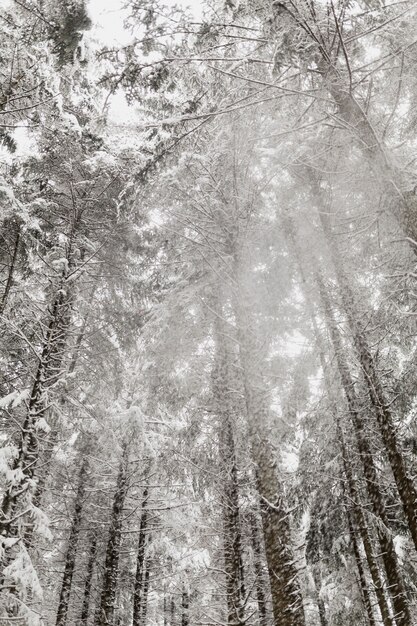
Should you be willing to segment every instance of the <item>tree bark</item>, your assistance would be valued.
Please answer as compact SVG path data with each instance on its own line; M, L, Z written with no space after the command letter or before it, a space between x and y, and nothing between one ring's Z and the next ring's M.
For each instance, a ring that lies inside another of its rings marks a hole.
M257 469L257 486L260 498L266 557L270 581L273 611L275 626L304 626L305 620L302 599L291 541L291 535L288 512L285 505L282 488L277 475L275 457L269 439L269 408L263 378L260 372L259 347L255 338L256 332L249 323L250 315L244 312L242 305L242 298L235 297L234 307L240 351L240 357L243 374L243 382L247 414L249 435L253 459Z
M170 609L170 626L175 626L175 622L176 608L174 598L171 598Z
M128 447L127 443L123 444L122 456L119 467L116 491L114 495L110 527L107 545L103 579L99 605L95 618L95 626L114 626L115 614L115 604L118 580L120 552L122 535L123 509L128 486L127 475Z
M5 309L10 292L13 282L14 275L16 264L16 262L20 244L20 240L21 234L20 225L16 224L16 234L14 246L7 279L5 287L2 298L0 304L0 315L2 315Z
M164 589L163 608L163 614L164 626L168 626L168 614L167 599L166 592Z
M222 473L223 505L223 547L226 578L227 612L227 623L236 626L243 626L245 622L244 618L242 598L243 575L242 568L242 544L240 523L237 467L234 436L233 430L234 410L231 395L233 391L232 361L233 355L228 344L227 337L220 313L214 320L215 332L216 355L212 376L212 388L214 399L214 408L219 421L219 448Z
M145 563L145 545L148 529L148 506L149 491L148 487L145 487L143 494L141 518L140 523L137 556L134 591L133 598L133 626L140 626L141 620L143 602L143 598L145 579L144 573Z
M189 612L190 598L188 592L185 590L183 590L182 595L182 613L181 626L190 626Z
M333 64L329 63L328 59L323 58L320 68L327 85L329 92L337 106L341 116L351 130L358 146L367 159L377 178L378 182L382 187L388 208L401 227L405 235L411 239L413 252L417 254L417 197L411 188L405 188L405 182L400 170L388 156L384 146L383 138L377 134L365 111L356 98L351 88L343 84L344 80L338 73Z
M96 559L97 549L97 532L93 531L91 538L89 556L87 564L85 585L84 590L83 599L79 623L79 626L87 626L89 615L91 594L93 577L94 567Z
M380 487L380 480L375 466L373 456L364 429L364 422L361 416L354 390L354 385L345 356L339 332L333 314L327 292L320 274L316 272L316 281L320 298L324 309L326 322L335 354L342 387L344 391L353 425L358 449L360 456L368 494L372 507L373 513L383 521L385 529L378 529L378 537L381 548L381 553L385 568L396 621L399 626L411 626L411 616L409 610L407 597L393 541L389 529L389 523L383 496ZM313 305L310 300L299 248L296 241L294 229L292 224L286 224L286 232L293 246L303 287L308 304L316 343L324 376L325 385L333 416L337 421L337 405L329 378L324 348L318 328Z
M36 423L44 416L46 409L46 400L45 395L47 390L59 377L69 323L69 313L67 300L60 289L59 294L55 300L52 307L49 324L31 392L27 413L23 424L18 456L13 465L13 470L21 470L20 478L7 488L1 505L0 533L9 537L10 529L10 519L13 515L18 500L29 490L30 482L34 476L38 455L38 441L36 431Z
M143 588L142 597L141 607L140 622L139 621L140 626L145 626L146 622L147 611L148 605L148 596L150 584L150 572L151 562L149 556L145 562L145 567Z
M57 382L62 374L62 364L65 354L68 333L71 321L72 308L74 297L72 285L68 280L75 264L74 251L75 236L80 224L80 215L78 215L72 224L68 245L65 252L65 256L67 263L62 272L53 294L52 303L48 311L48 322L41 352L35 374L25 418L23 422L18 454L12 467L13 471L19 470L19 479L8 485L5 491L0 509L0 535L7 537L13 535L13 524L12 519L18 502L25 498L29 511L32 503L32 485L39 454L38 440L36 427L40 419L44 417L47 407L47 392L50 387ZM8 562L8 551L4 552L3 564Z
M65 563L64 573L62 582L56 620L56 626L66 626L72 582L74 572L77 549L81 525L88 467L88 463L85 458L82 463L79 475L77 492L74 507L74 514L69 537Z
M354 517L360 533L362 540L368 565L374 586L384 626L393 626L393 621L390 614L388 603L384 588L383 580L380 571L367 524L362 509L351 467L349 462L343 434L340 426L338 429L338 435L341 448L343 467L346 480L349 497L353 504Z
M359 585L364 605L370 626L376 626L375 619L372 607L371 595L366 578L364 566L360 552L358 539L357 536L357 532L354 527L351 514L347 506L346 509L346 513L348 524L350 537L352 542L352 546L359 577Z
M255 584L257 601L259 626L268 626L267 612L265 584L262 561L263 563L260 531L258 521L255 513L250 515L251 535L254 562Z
M358 359L361 365L371 402L375 411L378 425L401 500L404 512L414 545L417 551L417 513L416 509L417 497L417 489L407 470L403 454L398 440L393 417L378 374L377 368L366 337L365 331L357 313L356 302L348 278L345 274L338 249L329 224L324 214L320 211L320 218L324 233L327 240L339 285L343 308L347 318ZM316 188L316 194L320 193Z
M367 491L373 512L381 520L385 527L384 529L378 529L378 537L381 548L381 554L384 564L394 609L395 617L398 626L411 626L412 622L403 581L392 537L389 528L389 522L385 504L380 487L380 481L371 450L364 429L364 421L361 417L354 389L354 385L344 353L342 343L332 311L328 296L322 278L318 274L316 280L319 287L319 292L324 308L327 323L335 354L342 385L349 408L366 483Z

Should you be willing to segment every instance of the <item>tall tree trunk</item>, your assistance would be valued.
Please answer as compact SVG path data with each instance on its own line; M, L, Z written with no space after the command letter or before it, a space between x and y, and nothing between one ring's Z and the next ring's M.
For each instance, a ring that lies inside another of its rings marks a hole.
M368 440L364 431L366 424L361 416L354 389L354 385L345 356L341 340L333 314L326 289L321 276L317 275L316 281L319 287L319 292L324 308L326 319L335 354L342 385L348 405L353 425L366 483L367 490L373 512L382 522L385 528L378 530L378 537L381 548L381 553L386 572L396 620L398 626L408 626L412 624L408 601L392 537L389 528L389 522L386 508L380 487L380 481Z
M416 215L417 207L417 198L413 190L407 186L404 176L385 150L383 137L378 135L365 110L359 103L350 87L344 84L345 80L328 58L324 58L319 66L327 85L328 90L337 106L340 114L355 138L358 146L368 161L375 174L383 192L386 206L400 225L405 235L411 239L413 252L417 253L417 219Z
M79 626L87 626L89 617L91 593L92 587L94 568L97 551L97 532L95 531L91 534L90 548L86 571L86 575L82 605L79 623Z
M53 428L49 435L47 442L47 446L42 457L40 464L44 466L43 471L37 474L36 488L32 500L33 507L40 508L47 481L50 473L50 469L54 448L58 435L57 429ZM34 524L28 521L23 540L26 547L33 548L32 541L34 530ZM49 422L50 425L51 420Z
M190 626L189 612L190 602L190 598L189 593L185 590L183 590L182 595L182 611L181 626Z
M59 290L51 309L42 351L37 368L21 432L17 455L11 467L16 478L6 486L0 508L0 535L5 538L18 537L20 532L20 528L25 528L17 521L24 517L31 519L34 513L33 498L36 487L35 472L39 457L39 446L37 426L46 413L48 402L47 396L48 390L60 377L62 373L61 368L65 353L66 341L71 320L72 298L66 283L66 276L63 276ZM0 580L2 585L4 581L3 573L14 553L14 545L5 547L0 563Z
M23 501L28 512L32 511L33 486L34 476L39 454L37 427L39 420L44 417L47 409L47 393L49 388L57 382L62 374L62 365L66 350L67 338L70 325L74 296L72 284L69 279L75 263L74 250L75 236L80 224L80 214L73 221L65 256L67 262L54 291L51 305L48 309L48 319L42 349L37 366L31 391L25 418L22 427L17 456L11 469L19 476L6 487L0 509L0 534L4 537L14 536L16 530L13 518L19 502ZM8 563L9 555L7 549L3 557L3 566Z
M163 614L164 626L168 626L168 615L167 598L166 591L164 588L163 607Z
M145 567L143 588L142 597L141 607L140 622L139 621L140 626L145 626L148 606L148 598L150 583L150 575L151 561L149 557L145 560Z
M44 416L46 409L46 390L59 378L69 322L66 297L62 296L62 289L54 302L51 311L50 320L30 396L27 413L22 428L22 432L18 455L13 466L13 470L21 470L19 479L14 481L7 489L3 498L1 509L0 528L0 533L8 537L11 529L10 519L13 515L17 503L23 494L29 491L30 483L33 478L38 458L38 440L36 432L36 423Z
M233 428L234 410L231 395L234 389L232 372L233 360L233 355L228 344L227 335L220 315L216 315L214 323L215 331L216 357L212 375L212 388L214 399L214 408L219 421L219 445L223 487L223 539L226 580L227 608L227 624L241 626L245 623L243 611L242 594L243 575L242 570L242 545L239 508L239 502L237 468Z
M115 604L118 580L120 552L122 535L123 509L128 486L127 475L128 447L124 442L119 468L116 491L114 495L111 519L105 559L104 571L99 606L95 618L95 626L114 626L115 612Z
M6 307L11 288L12 287L17 258L20 244L21 232L20 224L16 224L16 233L12 256L10 263L9 270L5 287L0 303L0 315L2 315Z
M258 521L255 513L250 515L251 537L254 562L255 584L257 602L259 626L268 626L265 583L263 569L263 559L260 532Z
M319 214L324 234L328 244L338 281L343 308L347 318L357 356L362 368L370 399L375 411L380 432L401 500L407 523L416 549L417 551L417 489L407 470L403 454L397 436L396 429L389 402L386 397L368 341L360 318L357 313L356 301L350 285L349 279L345 273L339 251L327 218L321 210ZM323 205L322 193L316 182L312 181L312 187L315 198Z
M372 607L371 593L368 586L365 570L360 551L357 533L353 523L351 514L347 505L345 508L348 523L349 533L352 544L356 565L359 577L359 585L364 605L370 626L376 626L374 614Z
M345 356L339 332L333 314L327 292L320 274L316 274L319 295L324 308L325 316L337 362L338 370L354 428L357 445L359 451L368 494L372 507L373 512L383 523L386 529L378 529L378 537L381 548L381 553L386 571L390 594L394 608L395 618L398 626L411 626L411 619L408 602L396 553L389 527L389 522L383 497L380 487L380 480L375 466L373 456L364 429L364 423L355 394L354 385ZM333 416L337 420L337 405L329 378L324 346L318 328L313 305L310 299L299 247L295 237L294 224L286 223L286 232L294 249L302 284L309 309L316 343L324 376L327 394Z
M148 505L149 491L148 487L145 487L143 494L141 518L140 523L136 566L135 581L133 599L133 626L140 626L143 602L144 583L145 553L145 545L148 529Z
M347 490L350 499L353 505L354 517L361 536L368 565L374 586L384 626L393 626L393 621L390 614L388 603L384 588L384 584L378 564L367 523L364 516L351 466L349 461L343 434L339 426L338 431L339 442L341 447L343 467L347 485Z
M36 490L33 496L33 505L39 508L43 494L51 469L51 463L55 445L58 439L58 420L53 414L49 419L49 425L51 428L45 449L41 458L42 472L38 473L37 478ZM97 286L97 281L96 279L90 292L87 302L88 306L86 316L85 314L81 328L77 335L75 346L72 350L72 352L67 371L69 375L73 373L78 360L80 347L83 339L93 299ZM30 547L34 528L33 524L28 524L24 539L25 545ZM65 406L65 397L62 395L59 400L60 410Z
M275 626L304 626L305 622L302 599L291 541L291 533L288 513L283 496L283 489L277 476L275 456L269 439L269 409L267 397L265 392L266 386L261 373L259 350L256 339L256 332L249 323L250 315L243 310L242 299L236 296L234 306L240 350L240 357L243 374L243 383L252 456L257 468L257 486L260 498L266 557L270 581L273 611Z
M175 626L176 607L175 604L174 598L172 596L170 606L170 626Z
M56 626L66 626L72 580L74 572L77 549L81 525L88 467L88 462L85 458L82 463L79 475L77 492L74 507L74 513L68 542L67 553L66 553L64 574L61 587L56 622Z

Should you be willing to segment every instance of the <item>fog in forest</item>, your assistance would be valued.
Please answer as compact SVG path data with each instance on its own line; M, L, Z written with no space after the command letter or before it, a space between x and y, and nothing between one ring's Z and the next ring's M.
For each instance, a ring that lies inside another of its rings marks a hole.
M407 0L0 0L0 626L417 626L417 2Z

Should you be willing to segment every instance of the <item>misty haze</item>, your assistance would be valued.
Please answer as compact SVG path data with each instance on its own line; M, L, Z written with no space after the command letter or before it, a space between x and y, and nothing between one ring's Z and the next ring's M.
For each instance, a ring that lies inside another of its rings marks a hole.
M405 0L0 0L0 626L417 626L417 2Z

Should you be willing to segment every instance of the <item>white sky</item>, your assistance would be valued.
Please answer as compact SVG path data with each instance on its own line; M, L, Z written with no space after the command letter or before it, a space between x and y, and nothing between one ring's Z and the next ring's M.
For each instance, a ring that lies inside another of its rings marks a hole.
M127 15L127 11L123 9L124 0L89 0L88 6L90 15L93 22L93 29L92 34L105 44L110 45L122 45L128 42L131 37L130 33L124 29L123 22Z
M131 37L130 33L123 28L123 22L129 13L123 8L124 0L88 0L89 10L93 23L93 34L104 43L108 45L123 44L127 43ZM178 5L190 8L197 19L201 16L202 8L202 0L165 0L165 4L170 5Z
M117 47L128 44L132 37L130 32L124 28L124 21L128 17L129 11L123 8L125 0L88 0L88 10L94 26L90 32L92 37L105 45ZM124 123L128 125L138 120L133 107L129 107L121 91L112 96L109 112L109 116L110 120L117 124ZM191 9L196 19L200 18L202 10L202 0L165 0L165 4L170 5L181 5Z

